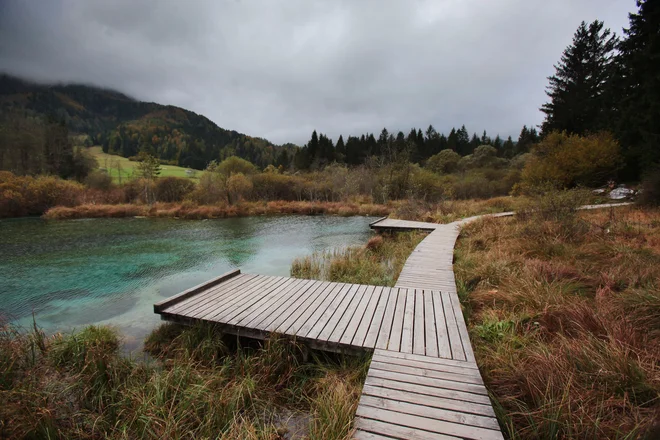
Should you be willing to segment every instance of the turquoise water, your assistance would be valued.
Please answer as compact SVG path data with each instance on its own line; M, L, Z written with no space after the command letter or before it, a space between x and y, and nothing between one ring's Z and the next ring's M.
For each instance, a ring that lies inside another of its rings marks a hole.
M129 350L139 348L145 335L159 323L159 317L153 313L153 303L235 268L240 268L242 272L288 276L293 259L315 251L365 242L370 235L368 223L374 219L367 217L331 217L283 216L194 221L167 219L98 219L53 221L31 218L0 221L0 316L24 326L31 325L33 312L39 326L49 333L70 331L91 324L109 324L119 329Z

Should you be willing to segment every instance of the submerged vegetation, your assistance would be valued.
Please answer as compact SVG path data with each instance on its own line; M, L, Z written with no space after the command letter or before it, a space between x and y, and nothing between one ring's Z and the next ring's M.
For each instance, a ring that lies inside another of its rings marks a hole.
M317 353L309 353L294 341L275 336L261 345L239 347L236 339L223 336L211 325L184 327L165 323L146 339L145 349L155 359L143 361L127 358L119 354L120 338L112 329L105 327L90 327L78 333L47 337L36 327L29 333L20 333L8 325L0 327L0 438L155 438L279 439L284 438L341 439L350 437L352 419L368 363L366 358L327 357Z
M563 194L529 205L521 214L509 219L483 219L465 227L456 249L457 281L478 363L488 388L498 403L496 409L501 425L511 438L531 439L578 438L635 438L646 433L649 439L658 434L657 420L660 409L660 284L660 211L630 207L576 213L581 198Z

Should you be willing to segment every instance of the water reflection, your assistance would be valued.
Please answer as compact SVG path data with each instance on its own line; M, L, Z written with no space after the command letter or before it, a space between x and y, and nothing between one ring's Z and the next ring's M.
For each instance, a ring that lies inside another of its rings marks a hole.
M234 268L240 268L244 271L272 275L288 275L292 259L319 250L365 242L369 236L368 223L373 219L366 217L339 218L325 217L288 216L284 217L260 217L196 221L185 221L169 219L105 219L62 221L46 221L39 219L0 220L0 314L11 317L20 324L29 325L34 311L38 322L47 332L64 331L95 323L115 325L124 333L128 341L140 341L145 334L158 323L158 317L152 313L152 304L157 301Z

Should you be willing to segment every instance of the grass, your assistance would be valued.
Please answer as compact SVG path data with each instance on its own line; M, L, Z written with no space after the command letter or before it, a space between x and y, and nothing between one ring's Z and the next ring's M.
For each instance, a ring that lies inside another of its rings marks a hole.
M146 216L147 217L194 219L208 219L265 215L286 215L290 214L307 215L327 215L350 216L358 215L373 216L387 215L392 208L384 205L331 202L298 202L274 201L272 202L242 202L231 205L226 204L210 205L198 205L192 202L172 203L155 203L151 205L129 204L99 204L89 203L71 207L61 206L50 208L42 217L49 219L67 219Z
M291 276L299 278L316 279L339 282L374 285L393 286L396 282L405 262L419 242L424 238L425 234L418 232L410 232L384 236L373 236L365 246L355 246L320 252L294 260L291 269Z
M127 158L118 155L114 155L103 152L100 146L88 147L87 151L97 160L100 169L105 169L112 178L115 183L119 183L121 174L121 182L124 183L131 179L139 162L131 161ZM186 174L187 168L171 165L161 165L160 177L176 177L187 178L198 182L201 171L195 171L193 176Z
M629 207L576 213L572 206L581 203L580 197L563 196L556 200L542 200L527 205L522 214L508 219L483 219L465 227L455 251L457 281L478 363L488 388L494 398L497 415L508 437L518 439L592 438L657 438L660 428L657 423L660 403L660 211Z
M148 336L145 347L154 360L139 361L122 357L119 353L120 339L114 330L104 327L90 327L78 333L47 337L36 328L29 332L19 332L7 325L0 327L0 438L84 438L89 439L170 438L281 439L298 425L310 438L345 439L350 437L352 420L368 364L368 358L326 357L318 353L309 354L295 341L275 336L262 344L241 347L235 338L228 338L209 325L189 327L166 323Z

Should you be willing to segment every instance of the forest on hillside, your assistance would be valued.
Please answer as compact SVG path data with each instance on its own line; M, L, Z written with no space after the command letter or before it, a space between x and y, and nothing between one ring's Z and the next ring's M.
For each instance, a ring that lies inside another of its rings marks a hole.
M546 116L538 133L535 127L523 126L517 139L471 133L463 124L444 135L432 126L395 132L383 127L381 133L341 136L335 141L315 129L305 146L275 146L265 140L222 129L204 117L179 108L139 102L116 92L82 86L38 86L6 76L2 77L2 112L0 136L0 168L19 176L51 175L82 182L89 187L108 188L113 182L93 171L94 163L78 144L101 144L104 151L143 161L153 157L157 163L205 169L195 190L187 184L177 200L192 199L197 203L218 203L241 199L336 201L359 196L378 203L407 198L431 202L451 198L484 198L513 193L529 193L550 187L562 189L578 186L601 186L615 181L637 183L646 177L652 187L657 186L657 168L660 161L660 92L656 66L646 61L660 57L660 13L656 2L639 2L639 12L630 15L630 26L618 37L602 21L582 22L556 65L547 88L548 101L540 107ZM127 191L129 195L107 199L113 203L154 201L154 196ZM159 173L137 174L133 178L155 180ZM248 163L237 171L225 164L236 164L239 159Z

